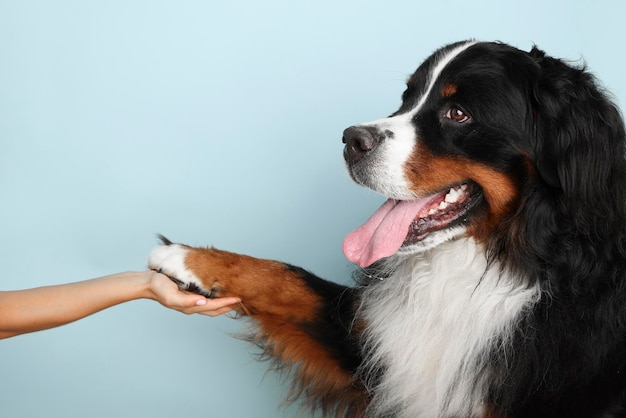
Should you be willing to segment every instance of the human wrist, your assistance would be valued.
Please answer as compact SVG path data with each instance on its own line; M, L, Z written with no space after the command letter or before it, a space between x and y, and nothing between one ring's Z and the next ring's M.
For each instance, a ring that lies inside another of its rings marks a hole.
M158 273L153 270L146 270L139 273L138 278L139 284L140 286L141 298L156 300L158 300L158 293L156 288L155 275Z

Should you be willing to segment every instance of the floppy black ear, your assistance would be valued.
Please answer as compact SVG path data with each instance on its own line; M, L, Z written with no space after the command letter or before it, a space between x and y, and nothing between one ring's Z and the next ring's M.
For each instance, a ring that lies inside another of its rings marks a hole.
M572 208L572 201L583 210L601 207L606 200L612 202L609 206L615 206L615 198L622 204L622 190L625 170L624 125L620 112L598 85L592 75L583 68L575 68L557 59L546 56L542 51L535 48L529 53L540 67L539 76L533 89L535 127L534 160L540 176L544 182L557 190L560 197Z

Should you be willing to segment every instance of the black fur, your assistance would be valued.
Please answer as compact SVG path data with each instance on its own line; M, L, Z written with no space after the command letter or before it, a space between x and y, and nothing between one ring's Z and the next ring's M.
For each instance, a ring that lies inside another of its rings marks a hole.
M527 173L519 207L507 226L522 236L513 237L505 231L494 238L493 246L498 248L498 256L529 279L540 283L544 296L530 317L520 327L506 375L494 387L494 401L514 416L561 417L623 416L626 384L626 261L624 249L626 219L625 176L626 171L624 126L620 112L585 69L573 67L534 48L528 55L519 54L512 64L529 70L516 83L529 108L525 120L510 120L513 127L523 121L526 129L523 141L517 146L531 158L539 176Z
M328 350L344 369L354 373L360 364L362 359L352 332L355 310L355 290L338 284L321 279L313 274L297 266L286 264L287 269L295 273L316 293L321 296L325 302L322 306L314 324L301 324L302 327ZM320 326L320 322L326 325Z

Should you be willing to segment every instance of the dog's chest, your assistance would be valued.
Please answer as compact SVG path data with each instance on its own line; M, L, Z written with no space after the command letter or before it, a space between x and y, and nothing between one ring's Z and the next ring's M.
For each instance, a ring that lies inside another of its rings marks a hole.
M368 288L364 293L360 314L366 323L364 376L375 376L371 416L391 414L400 417L432 417L469 416L480 413L488 386L489 355L492 350L504 350L519 318L538 297L538 290L524 285L510 277L503 277L497 264L487 268L484 248L469 239L461 239L446 243L432 250L403 259L391 276Z

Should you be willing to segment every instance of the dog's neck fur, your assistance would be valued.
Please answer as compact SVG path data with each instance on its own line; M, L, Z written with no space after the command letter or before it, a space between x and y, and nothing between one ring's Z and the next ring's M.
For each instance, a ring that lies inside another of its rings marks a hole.
M470 238L459 238L442 244L435 248L398 260L391 260L396 269L389 277L365 287L358 317L367 325L364 334L364 366L361 371L364 380L373 396L368 416L420 417L442 417L479 415L483 409L488 387L491 354L499 352L499 357L505 358L512 335L522 315L528 312L541 295L538 286L530 287L518 278L508 277L497 262L489 265L485 257L485 248Z

